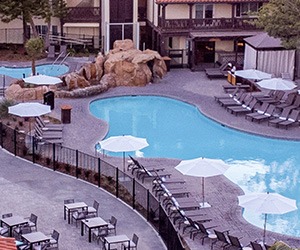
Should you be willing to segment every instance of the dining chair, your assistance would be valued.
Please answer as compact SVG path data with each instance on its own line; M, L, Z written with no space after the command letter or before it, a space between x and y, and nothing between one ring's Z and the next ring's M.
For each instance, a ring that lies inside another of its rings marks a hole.
M28 224L31 229L31 231L37 231L37 220L38 218L35 214L31 213L30 217L28 217L24 218L28 221Z
M88 212L87 216L90 217L94 217L98 216L99 201L98 203L95 199L94 201L93 206L88 206L88 208L87 212Z
M108 227L108 233L114 233L116 236L116 232L117 220L114 216L111 216L111 219L107 222L109 222Z
M137 249L137 245L138 243L139 237L134 233L131 240L130 239L130 244L129 246L128 242L126 242L122 243L122 249L127 250L133 249Z

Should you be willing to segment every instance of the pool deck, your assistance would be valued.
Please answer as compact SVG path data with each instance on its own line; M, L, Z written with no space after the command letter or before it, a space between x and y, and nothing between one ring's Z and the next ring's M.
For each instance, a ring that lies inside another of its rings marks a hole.
M192 72L188 69L173 69L161 80L143 87L120 87L110 89L106 92L96 96L86 98L72 99L55 99L55 107L51 115L59 119L61 115L60 105L67 104L72 106L71 124L65 124L63 133L64 141L63 145L91 154L95 154L94 147L95 143L104 138L107 132L108 127L106 123L92 116L89 111L89 103L95 99L125 95L160 95L175 98L197 106L203 114L225 126L231 127L239 130L260 135L285 139L295 139L300 140L300 126L292 127L287 130L267 126L266 121L259 124L248 121L242 116L235 116L229 113L214 101L214 95L224 95L222 85L226 84L226 80L221 79L211 80L207 79L204 72ZM218 176L209 178L205 181L206 185L206 196L212 206L213 207L204 209L207 217L212 219L211 225L216 225L218 230L230 230L230 234L244 238L240 240L247 245L251 240L262 239L263 230L252 225L246 222L241 215L241 209L238 205L237 196L243 194L242 190L236 185L223 176ZM181 174L173 168L181 161L174 159L157 159L141 158L140 161L146 165L151 165L162 166L172 173L172 177L179 177L185 179L191 193L200 201L200 179L181 175ZM265 241L269 244L274 243L274 239L280 239L295 247L300 245L300 239L271 232L267 232ZM189 238L187 233L185 238L191 250L199 249L200 240L196 239L192 242ZM121 159L116 157L105 157L105 160L117 166L121 164ZM206 242L202 248L206 250L210 249L210 245ZM137 232L142 229L139 224L132 230ZM127 212L130 213L130 208L123 210L121 214L125 216ZM143 248L139 249L159 249L150 246ZM148 244L142 241L145 247ZM150 239L155 241L155 237ZM117 199L115 202L120 203Z

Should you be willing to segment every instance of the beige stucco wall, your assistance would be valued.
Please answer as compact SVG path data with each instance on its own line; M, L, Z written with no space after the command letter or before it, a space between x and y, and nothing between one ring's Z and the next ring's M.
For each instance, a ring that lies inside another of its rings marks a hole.
M231 11L232 13L232 6L228 4L215 4L214 7L214 18L231 18L232 16Z
M183 4L168 4L166 8L166 19L176 19L180 18L185 19L189 18L189 6L187 4L181 5Z

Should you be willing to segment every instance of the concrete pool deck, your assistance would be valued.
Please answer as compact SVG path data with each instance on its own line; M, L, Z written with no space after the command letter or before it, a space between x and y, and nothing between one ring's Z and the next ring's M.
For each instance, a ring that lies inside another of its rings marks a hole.
M259 124L248 121L242 116L235 116L228 113L214 101L214 95L223 95L222 85L226 84L226 80L208 80L203 72L192 72L187 69L172 69L165 78L153 84L150 84L144 87L120 87L111 89L104 93L93 97L74 99L55 99L55 108L51 115L60 119L61 114L60 106L64 104L68 104L72 106L71 124L65 124L63 133L64 139L63 145L91 154L95 154L94 147L95 143L104 138L107 132L108 127L106 123L97 119L90 114L89 109L89 103L96 99L124 95L161 95L175 98L195 105L207 116L226 126L251 133L259 134L267 136L288 139L295 139L300 140L300 130L299 126L290 128L286 130L269 127L264 123ZM216 229L223 230L229 230L232 235L243 237L242 242L248 244L250 240L262 239L263 230L252 225L246 222L241 215L241 209L237 204L237 196L242 194L241 189L223 176L209 178L206 182L206 195L213 207L205 209L206 216L212 219L212 224L218 226ZM189 189L193 195L200 199L199 179L191 177L183 176L173 168L180 162L176 159L149 159L143 158L140 162L147 164L163 166L172 172L172 177L179 177L187 180L187 184ZM293 246L300 246L300 239L288 236L281 235L267 231L267 243L271 244L276 239L282 240ZM196 239L193 241L188 239L188 233L186 239L191 249L199 249L200 241ZM117 166L121 164L121 158L105 157L105 160ZM138 249L161 249L157 246L153 248L142 241L147 247ZM140 231L142 227L138 224L131 227L137 226L131 231ZM126 212L130 213L130 208L121 211L122 216L126 216ZM202 249L210 249L210 245L206 242ZM157 241L154 235L150 235L152 240ZM92 202L92 197L88 196L87 201ZM46 213L50 212L48 208L44 207ZM94 249L82 247L77 249ZM12 176L11 183L12 185L14 180ZM61 180L61 186L65 180ZM0 211L4 211L0 205ZM15 179L16 183L19 179ZM38 189L38 185L34 188Z

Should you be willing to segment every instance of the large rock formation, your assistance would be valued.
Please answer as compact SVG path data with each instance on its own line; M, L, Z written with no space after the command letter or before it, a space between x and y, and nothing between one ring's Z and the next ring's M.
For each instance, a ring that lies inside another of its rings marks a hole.
M97 94L107 90L109 87L124 86L144 86L150 82L163 77L167 71L166 65L162 57L155 51L149 50L141 51L134 48L134 43L130 40L120 40L115 42L112 50L105 56L99 53L94 63L86 63L76 72L69 73L61 77L63 84L51 88L51 90L55 92L56 97L72 97L87 96ZM9 87L5 93L7 98L18 100L27 100L42 99L44 93L49 90L46 86L31 88L27 88L22 80L18 80Z

